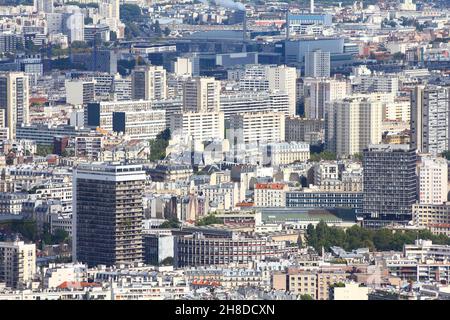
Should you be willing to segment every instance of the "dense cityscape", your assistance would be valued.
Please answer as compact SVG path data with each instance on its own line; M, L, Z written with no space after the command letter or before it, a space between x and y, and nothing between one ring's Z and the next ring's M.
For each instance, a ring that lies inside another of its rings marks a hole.
M450 2L446 0L375 0L357 1L301 0L297 1L169 0L0 0L0 300L431 300L450 300Z

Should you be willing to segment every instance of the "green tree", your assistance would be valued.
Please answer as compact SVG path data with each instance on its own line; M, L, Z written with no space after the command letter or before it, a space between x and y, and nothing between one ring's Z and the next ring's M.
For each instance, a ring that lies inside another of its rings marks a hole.
M53 153L53 146L49 145L46 145L38 144L36 150L36 155L45 157L46 156Z
M160 266L173 266L174 262L174 258L172 257L168 257L164 259L160 262Z
M222 224L223 222L224 221L219 218L217 218L214 214L210 214L197 221L196 224L198 226L204 226L214 224Z
M179 228L181 224L178 218L171 218L164 222L158 227L161 228L166 229L169 228Z
M450 160L450 151L448 150L445 151L441 153L442 157L447 158L445 159Z
M126 24L129 22L136 22L141 21L143 16L142 15L141 9L138 5L132 4L127 4L121 4L120 7L120 20Z
M170 35L171 30L167 27L165 27L164 32L164 36L167 37Z
M168 145L171 136L170 131L170 129L166 129L160 133L156 136L156 139L150 141L150 160L152 161L161 160L165 158L166 154L166 149Z
M312 153L310 157L310 160L314 162L317 162L321 160L336 160L337 158L336 154L332 152L328 151L323 151L319 153Z
M300 296L300 300L314 300L311 295L307 294L303 294Z

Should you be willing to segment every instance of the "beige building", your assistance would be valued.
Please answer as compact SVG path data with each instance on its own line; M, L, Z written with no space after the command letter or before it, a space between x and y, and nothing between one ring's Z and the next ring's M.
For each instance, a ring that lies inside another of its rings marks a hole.
M365 286L361 286L357 283L351 282L353 283L345 283L345 287L334 287L332 290L332 300L368 300L368 298L369 288Z
M382 139L382 124L383 102L368 95L364 97L356 96L349 97L342 100L336 100L328 103L326 135L326 141L327 149L335 153L339 156L350 156L359 153L370 144L379 144Z
M28 76L21 72L2 72L0 75L0 112L0 124L1 128L8 128L6 132L9 139L15 139L16 135L16 127L22 124L29 124L29 93Z
M170 129L173 135L178 135L182 137L190 136L193 140L204 141L212 139L223 139L225 130L224 127L224 116L223 112L208 112L187 112L172 114L170 121Z
M94 101L95 97L95 80L91 79L75 79L71 80L65 80L66 99L66 103L74 105L81 105L89 103Z
M286 117L285 124L285 137L286 141L303 141L312 144L323 140L324 128L324 119L310 119L304 118L297 116Z
M154 66L141 66L132 71L131 77L132 81L132 99L137 100L161 100L167 98L167 78L166 71L163 67L159 66Z
M254 207L286 207L286 191L289 189L287 185L282 183L258 183L255 185L254 196Z
M288 274L284 274L284 279L287 284L286 290L299 295L309 295L316 300L330 300L330 295L329 293L331 285L340 282L345 282L347 277L345 272L341 270L304 269L298 270L290 270ZM282 275L276 274L272 279L273 288L278 290L282 289Z
M393 101L393 103L388 103L384 105L383 117L383 121L389 120L394 121L399 121L409 123L411 115L411 107L409 98L398 98Z
M231 133L233 136L231 141L236 140L241 143L259 143L264 142L268 143L275 142L281 142L285 140L285 115L281 112L272 111L268 112L262 112L242 113L230 116L230 125Z
M442 204L447 201L448 187L448 161L443 158L439 158L428 156L423 156L418 166L419 186L419 204Z
M27 286L29 282L31 282L36 272L36 248L35 244L26 244L22 241L16 241L14 242L0 242L0 283L5 283L6 287L17 288L22 288Z
M275 166L290 164L296 162L303 162L309 160L310 156L310 147L308 143L302 142L296 142L291 142L269 143L266 148L266 152L264 152L264 164L269 164Z
M412 208L413 221L415 226L429 229L432 233L437 234L444 234L450 237L450 203L449 202L442 204L414 204Z
M194 77L186 80L183 87L183 105L184 111L191 112L218 112L220 109L220 96L221 86L219 81L211 77Z
M178 57L174 62L174 74L178 76L188 75L191 76L192 74L192 68L193 62L191 58L186 58Z

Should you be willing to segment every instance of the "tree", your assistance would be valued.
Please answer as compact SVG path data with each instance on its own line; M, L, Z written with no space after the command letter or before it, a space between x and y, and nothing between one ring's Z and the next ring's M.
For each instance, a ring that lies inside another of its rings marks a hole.
M162 35L162 30L160 26L159 20L156 20L151 26L151 30L159 37L163 36Z
M167 37L170 35L171 30L167 27L165 27L164 32L164 36Z
M150 141L150 160L152 161L161 160L165 158L166 154L166 149L168 145L171 136L170 131L170 129L166 129L160 133L156 136L156 139Z
M310 296L312 295L307 294L303 294L301 295L300 296L300 300L315 300Z
M36 150L36 155L45 157L46 156L53 153L53 146L49 145L46 145L38 144Z
M217 218L214 214L210 214L197 221L196 224L198 226L204 226L214 224L223 224L223 221L219 218Z
M354 159L355 159L359 161L362 161L363 160L363 156L362 153L356 153L353 155Z
M319 153L312 153L310 157L310 160L316 162L322 160L336 160L337 158L336 154L332 152L328 151L323 151Z
M180 222L178 219L179 218L171 218L161 224L159 227L160 228L166 229L169 228L179 228L181 223Z
M450 160L450 151L448 150L445 151L441 153L442 157L447 158L445 159Z
M173 266L174 262L174 258L172 257L167 257L161 261L159 265L162 266Z
M141 9L138 5L132 4L127 4L129 3L125 4L121 4L120 7L120 20L126 24L129 22L137 22L142 20L142 14Z

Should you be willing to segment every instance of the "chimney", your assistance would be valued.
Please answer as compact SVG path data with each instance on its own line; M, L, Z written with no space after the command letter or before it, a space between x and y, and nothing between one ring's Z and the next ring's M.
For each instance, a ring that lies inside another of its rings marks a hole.
M289 40L290 36L290 32L289 28L290 30L289 15L289 9L291 8L288 8L287 12L286 10L286 22L285 26L286 30L286 40Z
M243 39L244 45L245 45L247 38L247 17L246 10L244 9L243 26Z

